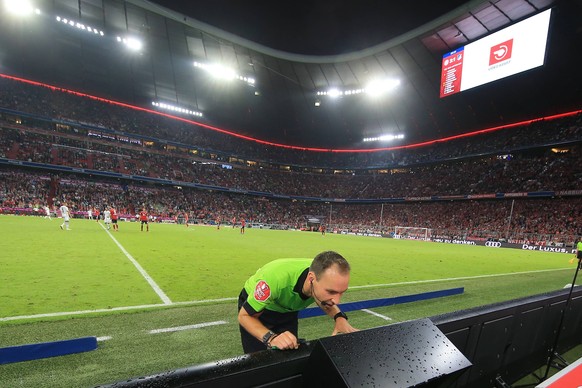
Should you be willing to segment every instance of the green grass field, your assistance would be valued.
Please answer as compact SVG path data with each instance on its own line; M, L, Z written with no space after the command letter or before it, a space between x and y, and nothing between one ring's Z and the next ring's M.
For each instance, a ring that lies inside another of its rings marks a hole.
M352 325L362 329L454 311L559 289L572 280L576 264L570 264L571 255L424 242L301 232L248 229L244 236L237 229L165 224L150 224L150 233L140 232L138 223L120 223L120 231L109 233L95 221L73 219L68 233L58 228L62 220L0 215L0 347L89 336L106 337L93 352L0 366L1 385L8 387L55 387L92 386L241 355L236 316L236 299L245 280L261 265L276 258L311 258L323 250L337 250L350 261L352 272L350 287L342 302L391 297L458 287L466 288L462 295L374 309L381 317L360 311L349 313ZM300 320L300 336L309 339L330 335L333 325L326 316ZM150 330L208 323L214 323L206 327L151 335Z

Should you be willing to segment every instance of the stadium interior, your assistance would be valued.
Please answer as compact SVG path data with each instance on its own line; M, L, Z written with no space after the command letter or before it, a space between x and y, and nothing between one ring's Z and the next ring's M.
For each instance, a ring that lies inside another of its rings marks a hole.
M0 8L0 213L34 215L45 205L56 211L58 202L66 201L74 217L83 218L92 207L115 204L123 220L133 220L143 205L157 222L189 222L205 226L243 216L251 228L316 231L323 224L329 233L373 235L387 237L473 241L572 250L582 234L582 0L470 0L429 6L395 30L348 47L327 45L322 52L285 51L287 46L253 41L251 36L197 19L196 10L172 10L169 3L140 0L34 0L3 3ZM547 46L542 66L448 96L440 96L443 55L551 9ZM500 373L513 382L535 367L523 354L480 374L463 375L458 386L493 386ZM527 300L517 319L529 325L526 312L538 308L553 312L540 337L555 331L557 309L568 295L562 292L560 300L537 298ZM434 322L462 351L469 349L480 366L477 346L450 317L435 317ZM272 386L293 386L309 354L279 360L290 365L289 373L272 378ZM532 346L536 362L545 360L548 337ZM496 338L499 332L486 333L488 318L463 324L482 327L485 338ZM562 348L572 348L582 340L570 331ZM382 9L387 24L396 22L398 15ZM195 376L220 373L213 369L189 371ZM260 360L243 368L258 369L271 361ZM578 328L582 323L579 313L568 322ZM396 232L398 226L410 226L412 230ZM478 313L497 315L492 309ZM460 311L457 319L470 319Z

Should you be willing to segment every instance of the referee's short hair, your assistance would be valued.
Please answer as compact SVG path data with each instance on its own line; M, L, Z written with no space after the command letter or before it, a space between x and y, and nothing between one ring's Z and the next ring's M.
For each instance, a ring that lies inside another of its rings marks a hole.
M345 274L350 272L350 266L347 260L342 256L338 253L334 251L325 251L320 253L315 257L310 266L310 271L313 272L318 280L325 270L326 270L335 264L337 264L340 273Z

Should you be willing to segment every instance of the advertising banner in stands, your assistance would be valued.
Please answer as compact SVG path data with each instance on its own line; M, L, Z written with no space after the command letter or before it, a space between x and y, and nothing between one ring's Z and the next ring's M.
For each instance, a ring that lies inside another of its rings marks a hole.
M528 244L519 244L496 241L484 240L448 239L444 238L431 238L430 241L434 242L450 244L472 245L483 246L494 249L501 248L508 248L532 251L537 251L557 253L575 254L576 250L575 247L559 246L551 246Z

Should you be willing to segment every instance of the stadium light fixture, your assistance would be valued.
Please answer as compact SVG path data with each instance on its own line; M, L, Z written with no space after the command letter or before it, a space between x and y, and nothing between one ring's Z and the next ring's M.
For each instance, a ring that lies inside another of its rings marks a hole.
M376 80L371 82L367 85L365 90L368 95L375 96L379 96L387 93L393 90L400 84L400 80L388 79L383 79L381 80Z
M129 50L134 51L140 51L143 47L143 42L138 39L133 37L129 37L125 38L123 37L117 36L116 40L120 43L124 44Z
M364 138L363 141L366 142L371 142L380 141L389 142L391 141L404 139L404 135L402 134L392 135L394 134L385 134L387 135L383 135L376 137Z
M198 62L194 62L194 67L202 69L206 71L211 75L216 78L230 81L231 80L237 80L242 81L246 83L251 86L255 86L255 79L237 74L233 69L224 66L219 64L205 64Z
M152 105L160 109L174 112L182 114L185 114L193 116L202 117L204 113L197 111L196 111L181 107L170 104L159 102L154 101L153 100Z
M364 88L351 89L345 90L341 90L337 88L331 88L325 91L319 91L315 94L318 96L327 96L331 98L337 98L345 96L350 96L362 94L368 94L374 96L379 96L384 94L396 88L400 84L400 80L390 79L380 80L371 82Z
M365 89L357 89L345 90L345 91L335 88L331 88L326 91L318 91L317 94L319 96L328 96L332 98L338 98L338 97L354 95L363 93Z
M337 98L343 95L343 92L335 88L331 89L330 89L327 93L328 96L332 98Z
M56 16L56 21L70 27L74 27L80 30L85 31L89 33L103 37L106 34L101 30L100 30L91 26L86 25L83 23L70 19L59 16Z
M19 16L28 16L34 13L40 14L40 10L34 7L30 0L4 0L4 4L7 11L11 14Z

